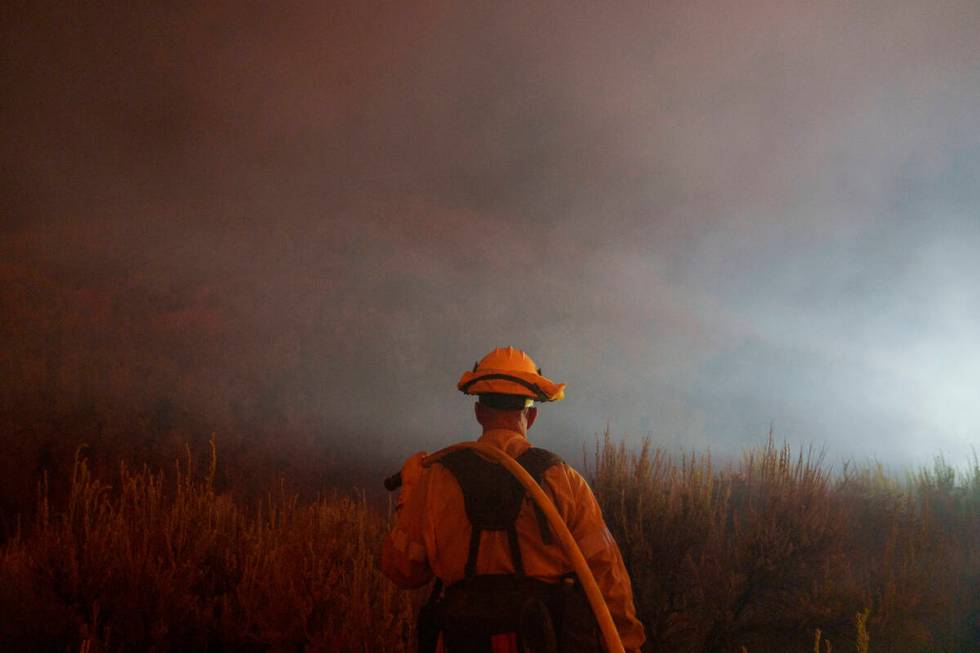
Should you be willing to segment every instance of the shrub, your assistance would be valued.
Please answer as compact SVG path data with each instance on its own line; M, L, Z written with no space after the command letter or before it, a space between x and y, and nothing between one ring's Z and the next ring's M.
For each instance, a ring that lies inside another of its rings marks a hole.
M715 470L710 457L691 453L676 459L645 441L637 451L613 442L607 433L597 443L590 475L610 529L617 539L632 576L639 615L647 627L649 650L690 651L797 651L814 650L810 634L820 627L824 639L866 648L869 640L886 651L975 651L980 637L980 502L978 462L962 477L941 459L932 469L911 475L904 485L873 468L849 469L833 477L813 450L793 455L788 446L776 447L771 437L766 446L748 452L739 463Z
M252 510L213 490L214 464L204 479L197 479L190 469L178 469L170 492L164 475L144 469L135 473L122 464L113 488L91 476L84 458L75 459L67 504L59 512L50 507L43 482L36 524L7 544L0 558L0 637L3 650L36 650L40 641L48 650L125 651L168 650L192 651L221 650L406 651L412 638L413 595L399 592L375 569L374 556L386 522L367 507L363 497L332 496L304 504L283 491L272 492Z

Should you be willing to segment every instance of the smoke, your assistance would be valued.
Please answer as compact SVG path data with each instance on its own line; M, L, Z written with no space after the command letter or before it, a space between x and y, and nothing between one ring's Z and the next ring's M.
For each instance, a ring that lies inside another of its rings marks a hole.
M6 27L3 168L8 171L0 245L8 279L30 279L39 296L64 297L87 287L110 304L113 319L84 329L132 342L175 369L163 384L208 416L237 404L240 423L277 421L351 449L405 453L474 434L470 408L454 386L459 374L494 345L525 347L550 376L569 384L567 401L543 408L537 440L571 454L609 423L615 434L725 452L756 441L774 424L777 436L829 446L832 452L904 462L967 451L980 425L969 391L978 384L980 300L977 290L980 50L975 37L980 11L974 1L897 2L630 3L608 6L499 3L463 8L436 3L319 5L22 9ZM49 335L67 328L60 316L89 310L76 298L52 309ZM42 347L3 368L17 376ZM144 328L163 313L174 325L169 332ZM111 378L90 393L117 393Z

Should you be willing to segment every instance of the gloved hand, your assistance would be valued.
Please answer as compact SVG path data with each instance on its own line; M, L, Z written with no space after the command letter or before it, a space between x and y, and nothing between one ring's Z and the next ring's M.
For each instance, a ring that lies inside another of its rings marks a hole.
M396 505L396 510L402 506L405 502L415 484L420 480L423 471L423 467L422 463L427 455L427 451L419 451L408 458L403 465L400 472L402 484Z

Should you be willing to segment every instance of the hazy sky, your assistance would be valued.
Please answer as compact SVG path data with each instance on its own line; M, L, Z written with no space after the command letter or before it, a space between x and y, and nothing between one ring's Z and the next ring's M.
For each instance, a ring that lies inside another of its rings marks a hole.
M216 305L246 348L229 358L283 350L280 369L251 369L256 376L271 375L330 436L342 432L338 447L370 447L401 455L473 435L470 402L454 389L459 374L495 345L527 349L550 377L568 384L566 402L542 407L536 442L572 453L608 423L615 435L725 453L762 441L769 428L793 443L827 444L831 457L874 455L887 462L929 461L937 452L961 460L980 440L980 6L975 0L762 2L589 3L226 3L7 11L3 28L2 256L35 268L69 268L80 287L114 265L147 287L179 279L178 303ZM225 352L219 340L201 345Z

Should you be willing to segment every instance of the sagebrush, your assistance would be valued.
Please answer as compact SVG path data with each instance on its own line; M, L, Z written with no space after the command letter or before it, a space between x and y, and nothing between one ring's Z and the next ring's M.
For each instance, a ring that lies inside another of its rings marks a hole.
M961 474L940 459L933 468L896 480L874 466L831 473L819 455L769 444L747 453L739 463L716 467L709 456L693 453L675 458L647 443L634 450L604 435L586 469L633 578L637 607L649 635L646 651L830 651L950 651L980 651L980 464ZM0 549L0 649L14 651L412 651L414 613L425 592L399 592L377 571L376 556L390 516L356 496L337 494L303 501L281 484L261 497L215 491L216 456L212 442L210 465L196 474L189 452L170 473L121 464L113 477L96 478L82 455L76 455L66 496L52 500L46 477L39 480L35 515Z

